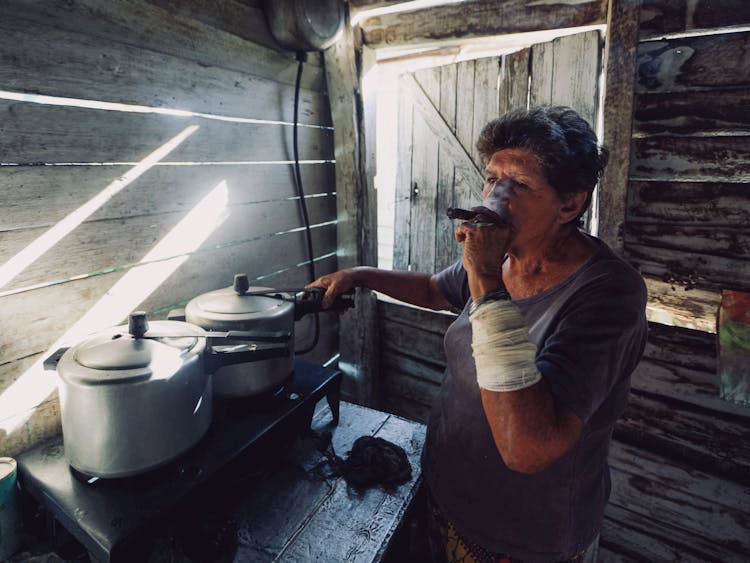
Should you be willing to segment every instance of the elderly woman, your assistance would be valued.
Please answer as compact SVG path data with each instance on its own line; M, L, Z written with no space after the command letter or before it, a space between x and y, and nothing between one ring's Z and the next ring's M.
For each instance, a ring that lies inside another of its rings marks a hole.
M643 353L647 328L645 317L646 289L640 275L596 238L577 228L608 158L588 124L569 107L546 107L512 112L485 125L477 144L485 165L484 206L473 209L477 217L458 226L455 237L463 246L463 260L434 275L358 267L323 276L313 284L327 289L324 304L353 286L370 288L419 306L463 311L444 335L448 371L429 420L423 463L430 505L434 559L453 561L581 561L598 534L610 489L607 452L614 424L626 405L630 375Z

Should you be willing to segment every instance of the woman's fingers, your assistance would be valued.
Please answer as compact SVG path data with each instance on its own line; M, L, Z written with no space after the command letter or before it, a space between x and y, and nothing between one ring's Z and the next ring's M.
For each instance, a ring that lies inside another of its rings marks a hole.
M321 302L324 310L330 308L335 299L340 295L353 287L350 274L345 270L341 270L336 272L322 276L305 287L318 287L326 290Z
M465 222L458 226L455 231L457 241L463 244L463 260L465 269L471 273L495 272L501 263L507 249L509 231L496 225L488 226L478 226L472 222Z

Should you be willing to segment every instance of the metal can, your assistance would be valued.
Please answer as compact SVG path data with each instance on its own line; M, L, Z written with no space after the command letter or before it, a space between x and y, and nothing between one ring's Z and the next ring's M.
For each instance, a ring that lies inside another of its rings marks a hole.
M15 459L8 457L0 457L0 561L7 559L19 550L21 541L21 518L17 486L17 465Z

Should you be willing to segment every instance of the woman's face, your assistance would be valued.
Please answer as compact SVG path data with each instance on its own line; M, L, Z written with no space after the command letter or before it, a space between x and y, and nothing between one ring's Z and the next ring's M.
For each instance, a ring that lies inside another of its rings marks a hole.
M563 202L544 176L539 160L531 151L519 148L511 148L498 151L493 154L484 171L485 180L483 192L484 205L510 221L512 234L511 246L515 247L534 240L542 241L552 236L556 236L560 225Z

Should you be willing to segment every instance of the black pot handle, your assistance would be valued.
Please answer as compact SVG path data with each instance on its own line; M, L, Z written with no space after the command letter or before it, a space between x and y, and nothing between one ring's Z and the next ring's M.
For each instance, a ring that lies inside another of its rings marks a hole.
M224 340L231 340L250 341L276 343L288 343L292 338L291 332L287 331L247 331L234 330L223 333L218 333L214 336L211 331L206 333L206 337L218 339L213 344L217 344Z
M292 352L289 343L284 344L276 344L264 346L258 346L253 344L251 349L237 350L217 350L213 348L205 353L205 368L208 373L213 373L221 367L243 363L253 362L282 357L291 357Z
M295 295L294 306L294 320L299 321L303 316L313 313L323 312L322 301L325 294L325 289L317 287L310 287ZM353 288L336 297L331 306L330 309L334 311L342 312L346 309L355 307L355 292Z

